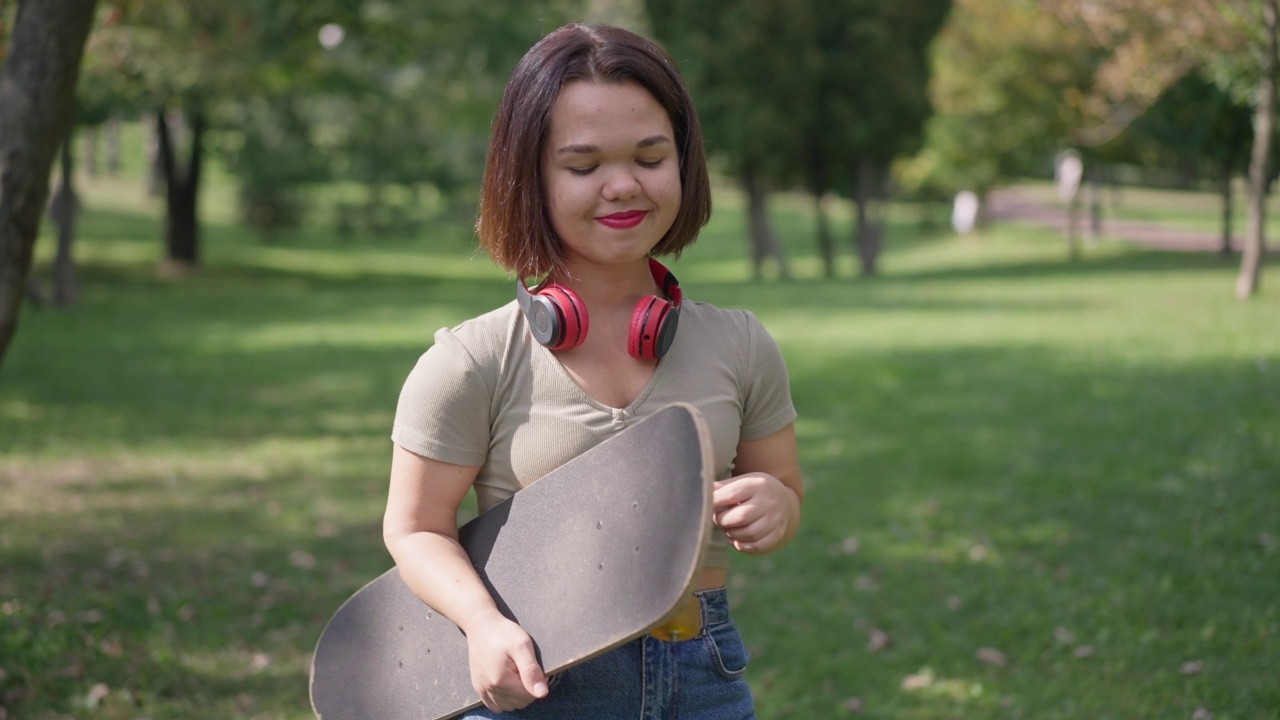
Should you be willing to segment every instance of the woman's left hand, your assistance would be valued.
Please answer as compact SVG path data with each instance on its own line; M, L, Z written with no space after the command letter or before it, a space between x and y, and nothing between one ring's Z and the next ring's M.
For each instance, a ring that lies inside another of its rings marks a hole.
M724 530L735 548L744 553L763 554L777 549L792 536L791 519L797 514L799 499L794 491L773 475L763 472L754 472L714 483L713 502L715 507L714 522Z

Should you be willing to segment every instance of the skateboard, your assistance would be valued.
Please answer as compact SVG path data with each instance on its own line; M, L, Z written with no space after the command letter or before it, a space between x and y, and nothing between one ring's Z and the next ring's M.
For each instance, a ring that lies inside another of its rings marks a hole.
M714 472L709 434L699 411L680 402L664 408L563 465L459 528L460 541L500 610L528 631L549 676L623 645L668 619L693 589L710 537ZM312 659L310 683L311 706L320 720L425 720L449 718L482 704L471 685L466 640L460 629L416 597L394 567L362 588L342 605L323 630Z

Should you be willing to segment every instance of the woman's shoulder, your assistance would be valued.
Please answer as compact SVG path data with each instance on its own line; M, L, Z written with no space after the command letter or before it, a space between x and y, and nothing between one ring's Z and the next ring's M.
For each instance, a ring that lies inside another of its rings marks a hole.
M702 332L712 332L727 333L744 337L754 334L761 324L757 317L749 309L723 308L705 302L686 300L681 307L681 327L688 325L697 327Z
M518 304L513 299L511 302L484 313L465 320L455 325L438 329L434 335L434 343L428 352L464 353L477 360L501 355L509 345L519 318Z

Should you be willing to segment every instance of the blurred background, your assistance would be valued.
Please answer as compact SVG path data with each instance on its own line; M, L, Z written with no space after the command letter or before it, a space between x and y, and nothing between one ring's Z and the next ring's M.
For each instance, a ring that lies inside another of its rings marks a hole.
M490 120L513 65L536 40L569 20L613 23L650 35L670 50L693 89L713 169L716 213L699 242L674 265L692 298L756 311L788 356L809 493L804 532L779 556L734 560L733 599L755 659L749 673L763 718L1280 718L1280 659L1280 299L1263 284L1275 162L1276 1L1272 0L740 0L482 0L438 4L395 0L40 0L0 2L0 151L6 152L0 221L0 718L306 718L308 656L325 621L345 598L391 564L379 537L391 422L400 383L435 331L510 300L512 283L475 249L473 225Z

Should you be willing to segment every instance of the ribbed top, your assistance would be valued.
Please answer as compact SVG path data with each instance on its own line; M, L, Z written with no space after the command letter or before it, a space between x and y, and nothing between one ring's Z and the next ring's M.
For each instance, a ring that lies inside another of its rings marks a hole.
M717 480L731 477L738 442L769 436L795 420L785 364L776 344L751 312L728 310L685 300L676 338L640 394L627 408L614 408L595 400L573 380L552 352L535 342L515 301L453 328L436 331L434 345L423 354L405 382L399 400L392 435L393 442L414 453L453 464L482 466L475 482L479 511L484 511L598 443L673 402L688 402L702 411L711 432ZM716 527L705 567L727 566L727 538Z

